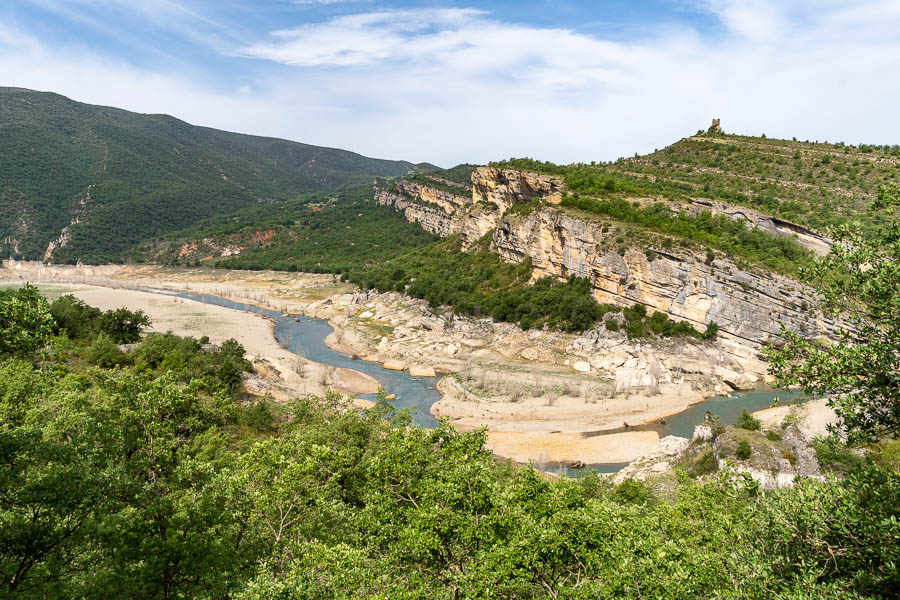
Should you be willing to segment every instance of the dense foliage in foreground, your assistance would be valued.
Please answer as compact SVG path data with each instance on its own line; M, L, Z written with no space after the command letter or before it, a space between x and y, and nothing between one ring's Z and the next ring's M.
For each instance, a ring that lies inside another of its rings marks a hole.
M453 236L424 249L417 250L367 268L350 271L343 277L367 289L376 289L382 292L394 290L427 300L432 307L446 305L463 314L489 316L495 320L518 323L524 329L547 327L570 332L580 332L591 328L608 313L622 311L621 307L599 304L593 296L590 283L586 278L571 277L565 282L546 276L529 285L532 264L527 260L519 264L509 264L487 248L490 239L486 238L473 248L462 252L458 236ZM671 321L665 313L657 313L648 318L645 307L637 306L623 311L625 319L624 327L629 337L639 337L653 333L662 336L684 335L708 339L715 336L717 328L713 323L704 333L696 331L689 323ZM609 328L619 328L616 321L606 323Z
M484 446L485 432L460 433L447 426L423 431L382 403L367 412L352 411L336 396L302 398L284 406L243 393L239 374L249 367L235 342L204 351L197 340L151 335L108 369L91 364L94 346L104 337L52 337L49 305L27 289L0 298L0 315L15 298L34 319L22 324L38 350L25 356L0 355L0 581L6 597L25 598L499 598L698 597L803 598L888 597L900 584L900 477L873 464L858 467L841 481L803 481L793 489L767 493L729 478L700 484L681 474L677 493L659 498L638 481L612 485L597 475L574 480L547 479L532 469L497 463Z

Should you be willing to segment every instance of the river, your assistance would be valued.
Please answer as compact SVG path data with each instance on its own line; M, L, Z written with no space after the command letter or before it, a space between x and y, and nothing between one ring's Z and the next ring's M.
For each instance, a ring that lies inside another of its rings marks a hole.
M441 398L436 386L439 377L431 378L410 377L409 372L386 370L378 363L352 359L328 347L324 340L334 330L325 320L304 316L286 315L277 311L234 301L208 294L147 289L151 291L243 311L259 313L273 320L275 324L274 333L277 341L289 351L317 362L336 367L346 367L371 375L381 384L387 394L395 394L391 402L396 409L410 411L414 423L429 429L439 424L430 411L432 405ZM669 417L660 432L660 436L673 435L690 438L695 425L703 422L707 411L716 415L723 424L732 425L745 407L750 412L770 407L777 399L780 403L789 403L798 399L797 393L766 389L736 392L729 396L714 397ZM626 463L594 465L593 470L609 473L622 469ZM358 397L375 400L375 394Z

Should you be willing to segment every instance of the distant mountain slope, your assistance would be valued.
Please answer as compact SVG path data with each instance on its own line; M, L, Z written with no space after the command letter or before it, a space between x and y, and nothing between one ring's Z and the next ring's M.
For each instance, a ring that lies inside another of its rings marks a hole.
M319 147L278 139L237 134L191 125L167 115L143 115L112 108L82 104L58 95L11 88L0 88L0 255L60 262L100 262L119 259L123 252L139 242L259 203L292 200L310 192L328 190L365 181L373 176L403 175L415 167L429 171L432 165L374 159L344 150Z

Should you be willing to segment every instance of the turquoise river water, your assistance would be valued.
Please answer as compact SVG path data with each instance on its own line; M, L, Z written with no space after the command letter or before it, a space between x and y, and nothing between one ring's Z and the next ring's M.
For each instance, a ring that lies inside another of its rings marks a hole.
M430 410L432 405L441 398L435 386L439 378L413 378L406 372L383 369L379 363L355 360L328 347L324 339L334 330L323 320L304 316L286 315L277 311L237 302L212 295L188 292L172 292L153 289L148 290L242 311L259 313L272 319L275 324L274 333L278 342L289 351L314 361L333 366L351 368L372 376L383 386L387 394L394 394L393 405L398 409L408 409L417 425L430 428L438 425ZM789 403L797 398L796 393L765 389L734 393L730 396L713 397L682 412L669 417L660 432L660 436L673 435L690 438L695 425L702 423L707 411L717 416L723 424L732 425L745 407L750 412L770 407L777 399L780 404ZM625 464L592 465L593 470L610 473L620 470ZM374 395L362 395L363 398L374 399Z

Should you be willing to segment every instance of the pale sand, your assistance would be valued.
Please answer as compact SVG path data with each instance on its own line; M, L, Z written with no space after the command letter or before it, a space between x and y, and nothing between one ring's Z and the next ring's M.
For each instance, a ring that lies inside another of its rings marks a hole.
M583 462L587 464L629 462L654 451L660 438L656 431L632 431L586 436L585 432L594 432L655 423L663 417L678 413L704 398L690 389L672 388L669 393L651 397L639 396L620 396L607 399L557 398L551 403L545 398L498 402L487 399L473 400L454 377L441 379L438 387L442 394L442 399L431 408L435 416L446 417L456 429L471 430L484 426L488 429L487 445L495 454L522 462L533 459L539 462Z
M199 338L205 335L214 343L220 343L232 337L244 346L248 359L262 358L271 363L283 380L296 395L322 394L327 386L343 394L375 393L380 386L376 380L362 373L349 369L328 367L302 358L281 347L274 338L272 323L260 315L175 297L131 290L94 287L82 287L72 294L102 311L124 306L132 310L143 310L152 319L151 332L171 332L177 335ZM302 376L296 372L298 364L302 364Z
M571 463L579 461L586 464L629 462L654 450L658 444L659 436L655 431L628 432L586 437L579 433L561 432L552 433L489 431L487 445L495 454L523 463L533 459L538 465L542 463Z
M838 420L835 411L827 405L827 399L823 398L809 401L802 404L781 406L765 409L751 413L762 422L763 427L772 428L780 426L786 416L792 413L796 414L798 418L798 429L809 439L818 436L824 436L828 434L828 425L837 424Z

